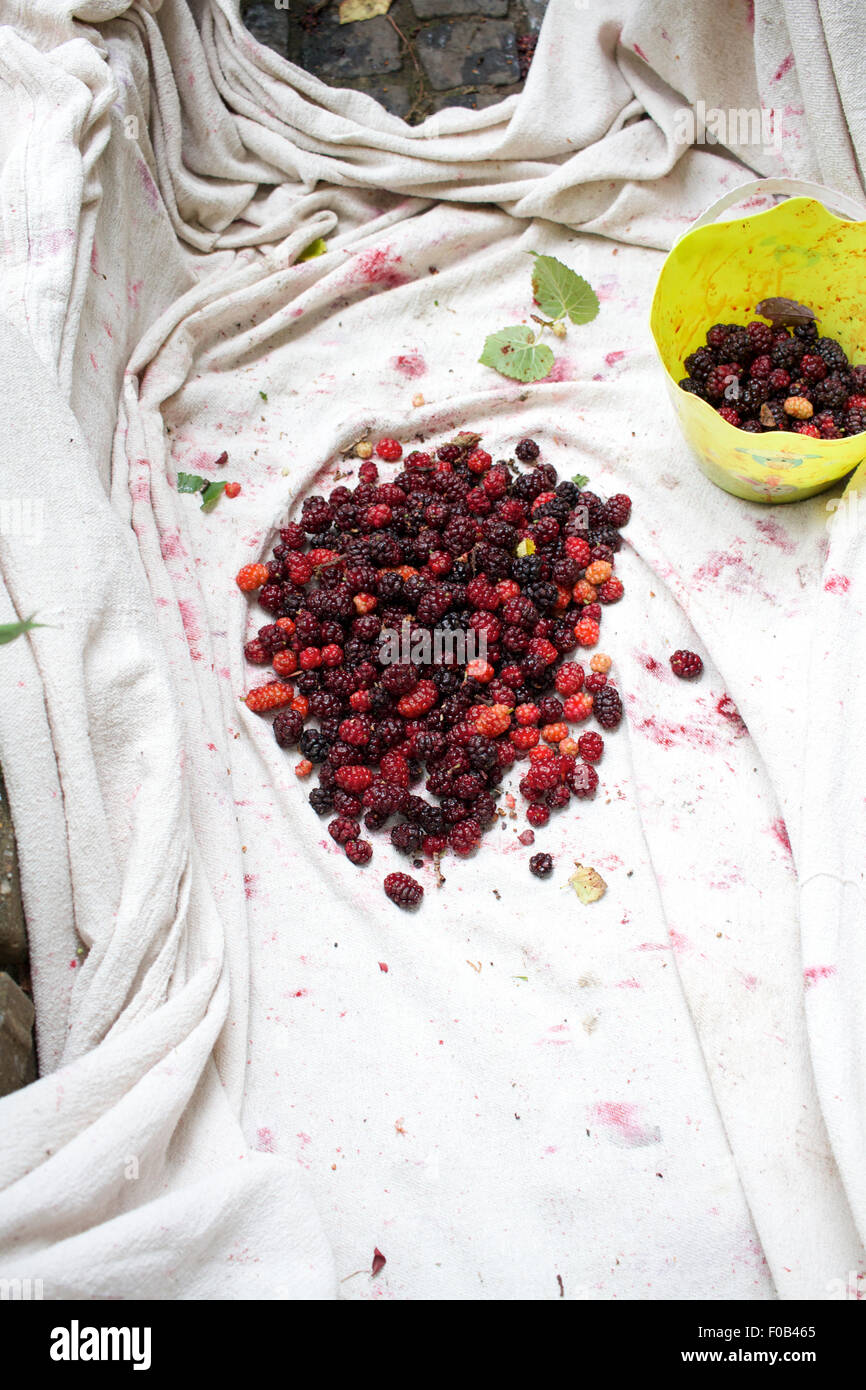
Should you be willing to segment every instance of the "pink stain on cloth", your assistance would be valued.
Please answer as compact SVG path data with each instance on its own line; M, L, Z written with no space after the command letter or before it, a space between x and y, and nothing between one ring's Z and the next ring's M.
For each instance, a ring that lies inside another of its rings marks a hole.
M824 591L833 594L844 594L848 592L850 588L850 579L846 576L837 574L833 574L826 579L824 586Z
M353 284L364 284L381 287L387 289L398 288L408 283L408 278L396 268L401 262L401 257L393 253L391 247L375 247L357 254L349 264L349 281Z
M805 968L803 972L804 984L807 989L812 987L822 980L830 978L837 974L837 967L833 965L822 965Z
M190 600L178 599L178 606L191 656L194 661L200 661L203 657L199 647L202 635L200 615Z
M424 375L427 371L427 365L420 353L416 350L412 350L404 354L396 356L391 360L391 364L395 371L409 379L416 379Z
M268 1127L263 1127L258 1128L256 1136L256 1149L258 1152L271 1154L276 1152L276 1143L273 1131Z
M771 823L770 830L776 840L789 856L792 855L792 848L786 825L784 819L778 817Z
M606 1136L610 1142L620 1147L632 1148L650 1146L661 1142L661 1132L658 1126L644 1124L640 1119L637 1104L610 1101L597 1103L592 1109L591 1120L606 1131Z
M786 554L793 554L796 550L796 544L781 524L777 521L767 518L763 518L756 521L756 528L759 534L758 539L765 544L774 546Z

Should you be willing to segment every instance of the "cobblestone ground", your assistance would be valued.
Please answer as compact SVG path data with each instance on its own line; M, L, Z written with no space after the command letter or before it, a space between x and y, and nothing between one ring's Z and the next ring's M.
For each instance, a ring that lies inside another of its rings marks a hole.
M5 786L0 770L0 1097L36 1079L36 1066L32 1030L34 1017L28 963L28 946L21 898L16 845Z
M443 107L460 106L478 110L521 90L548 0L394 0L387 15L340 25L338 0L288 0L289 8L279 8L275 0L249 0L244 9L244 22L256 38L332 86L353 88L371 94L389 110L414 125Z

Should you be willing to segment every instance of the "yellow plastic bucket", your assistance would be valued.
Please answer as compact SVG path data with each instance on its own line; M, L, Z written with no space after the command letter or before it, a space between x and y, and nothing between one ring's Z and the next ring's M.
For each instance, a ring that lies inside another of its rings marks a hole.
M704 342L707 329L716 322L748 322L762 298L789 296L814 310L821 333L838 339L852 362L866 361L866 220L844 220L827 211L821 196L854 219L864 217L864 209L846 196L814 184L780 178L759 180L732 190L708 209L674 245L660 272L652 304L650 325L678 422L705 475L722 489L747 500L772 503L797 501L824 490L853 470L866 456L866 433L837 440L816 440L788 431L750 434L725 421L707 402L680 389L677 383L685 374L683 359ZM751 216L712 224L719 211L757 193L785 193L790 200Z

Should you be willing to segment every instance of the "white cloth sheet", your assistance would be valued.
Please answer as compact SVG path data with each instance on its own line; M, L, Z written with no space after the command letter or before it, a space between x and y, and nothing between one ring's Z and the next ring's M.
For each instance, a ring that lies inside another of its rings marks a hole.
M251 40L232 1L41 4L0 9L2 495L42 504L42 537L0 534L4 620L36 612L49 626L1 650L0 752L16 822L33 962L42 1079L0 1102L0 1277L42 1277L47 1298L549 1299L607 1299L829 1298L862 1264L866 1218L860 742L863 552L857 525L829 525L825 496L791 508L752 507L705 482L676 432L647 329L648 305L665 248L717 194L759 173L818 178L863 198L862 16L849 4L761 0L684 8L675 0L552 0L524 93L478 113L450 109L411 129L362 94L330 89ZM635 499L619 568L628 592L602 625L627 701L627 721L608 740L596 802L575 804L537 838L558 860L552 880L533 881L512 820L469 861L447 862L441 890L426 869L424 910L407 919L380 891L398 856L377 836L372 864L359 873L330 842L264 720L245 712L243 642L263 618L232 582L239 566L263 555L298 496L345 470L339 452L365 431L440 438L459 427L482 431L495 456L529 433L562 473ZM598 289L601 314L560 343L550 380L523 389L477 363L485 333L528 317L530 249L560 256ZM678 110L699 100L709 106L773 109L783 138L768 148L684 147L675 137ZM224 449L243 494L206 515L174 486L177 469L210 475ZM575 857L600 869L610 888L587 909L563 885ZM707 667L700 684L676 682L666 660L677 645L699 649ZM368 1272L375 1245L389 1261L374 1281ZM294 263L319 235L328 253Z

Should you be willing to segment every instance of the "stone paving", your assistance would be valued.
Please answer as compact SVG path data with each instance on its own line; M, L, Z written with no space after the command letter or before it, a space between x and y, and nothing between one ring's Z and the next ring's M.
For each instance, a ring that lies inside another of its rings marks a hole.
M548 0L394 0L387 15L340 25L338 0L289 0L289 8L278 7L274 0L246 0L244 22L257 39L331 85L367 92L393 113L414 124L444 107L483 108L521 90Z
M36 1067L32 1028L34 1013L30 992L27 938L21 897L16 844L5 786L0 770L0 1097L35 1079Z

